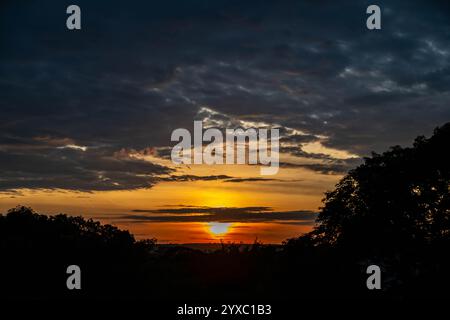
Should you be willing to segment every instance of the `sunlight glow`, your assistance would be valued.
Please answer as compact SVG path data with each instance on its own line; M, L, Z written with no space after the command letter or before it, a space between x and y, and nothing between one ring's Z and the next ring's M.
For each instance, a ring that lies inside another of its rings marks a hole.
M210 233L215 236L219 236L224 235L229 232L230 226L231 228L232 223L225 223L215 222L211 222L207 224Z
M340 150L324 146L321 142L317 141L313 141L315 142L311 142L303 144L302 149L304 151L308 153L312 153L323 154L328 155L336 159L342 159L357 158L360 156L356 155L344 150Z

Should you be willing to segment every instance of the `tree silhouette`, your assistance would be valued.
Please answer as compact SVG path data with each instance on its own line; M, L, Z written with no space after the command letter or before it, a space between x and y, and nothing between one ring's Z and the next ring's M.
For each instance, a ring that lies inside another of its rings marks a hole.
M379 252L396 251L409 247L426 245L436 241L448 241L450 228L450 154L447 149L450 141L450 123L435 130L431 138L418 137L411 148L394 147L380 155L374 153L371 158L366 158L365 163L348 173L337 185L335 190L326 193L323 207L317 219L318 225L313 234L319 242L348 248L355 247Z
M129 290L138 288L139 275L137 266L144 263L155 246L155 240L136 241L128 231L121 230L116 227L81 217L73 217L62 214L51 216L37 214L30 208L19 206L8 211L7 215L0 215L0 253L2 262L0 266L2 295L13 296L28 296L37 297L69 295L77 294L69 291L65 288L66 268L71 264L79 265L85 272L85 282L90 284L82 289L86 295L103 295L114 289L119 296L125 294Z
M338 283L352 288L354 296L366 297L369 293L357 283L361 280L353 278L359 268L362 278L368 265L375 264L380 265L386 275L383 285L384 297L440 297L448 297L450 259L448 255L450 247L450 154L447 149L450 141L450 122L443 126L435 129L433 136L429 138L418 137L412 147L404 148L397 146L382 154L373 154L360 166L352 170L337 184L335 190L325 193L324 204L319 213L314 230L298 238L290 239L285 242L285 251L314 260L316 264L328 263L333 269L354 270L350 274L343 271L335 276L346 277L346 283Z

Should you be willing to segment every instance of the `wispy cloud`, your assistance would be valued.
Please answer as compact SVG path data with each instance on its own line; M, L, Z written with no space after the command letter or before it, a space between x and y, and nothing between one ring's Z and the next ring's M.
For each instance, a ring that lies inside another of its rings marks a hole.
M132 213L120 216L115 216L114 219L138 222L280 222L291 223L306 225L313 225L316 217L316 212L310 211L274 211L269 207L201 207L185 207L154 209L149 210L141 209L132 210Z

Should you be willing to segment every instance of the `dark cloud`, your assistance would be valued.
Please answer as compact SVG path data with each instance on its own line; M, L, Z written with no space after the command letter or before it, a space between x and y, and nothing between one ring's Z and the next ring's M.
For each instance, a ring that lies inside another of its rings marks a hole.
M280 130L280 136L281 134L280 143L283 144L292 144L292 143L296 144L300 144L308 142L313 142L318 140L316 136L307 134L303 135L294 134L288 135L283 135L283 133L285 134L287 133L282 131L284 130Z
M161 177L156 180L160 181L171 182L200 181L208 181L221 180L225 182L237 183L244 182L250 182L271 181L282 181L278 179L269 178L253 177L245 178L233 177L226 175L212 175L208 176L188 175L171 175L167 177Z
M57 188L80 191L117 190L145 188L151 187L157 181L156 177L162 174L167 174L173 171L172 169L145 161L125 157L102 150L89 149L85 151L68 148L63 149L57 148L45 148L38 151L21 153L4 151L0 150L0 158L2 169L2 175L0 181L0 192L18 188L36 188L53 189Z
M281 162L280 165L281 168L303 168L317 172L323 174L344 174L353 168L362 163L362 159L358 158L352 158L344 160L332 160L327 162L321 163L313 163L305 164L297 163Z
M250 178L234 178L228 179L224 182L240 183L241 182L252 182L269 181L283 181L279 179L268 178L252 177Z
M320 153L309 153L303 150L302 149L300 145L296 146L281 146L279 150L281 154L282 153L288 153L297 157L310 158L314 159L327 160L333 160L333 158L329 155L324 154Z
M140 209L131 211L134 213L116 217L114 219L142 222L282 222L309 225L314 224L317 213L312 211L274 211L269 207L220 207L216 208L210 207L181 207L179 208L169 208L144 210Z
M323 142L326 146L346 150L361 156L398 144L408 144L418 134L430 134L432 129L450 119L449 97L450 37L448 6L445 1L377 1L382 10L382 31L368 31L365 26L367 1L236 1L138 1L131 3L120 1L76 1L82 9L82 30L74 32L65 29L67 3L47 0L37 2L5 1L0 12L0 152L1 188L63 188L89 190L105 190L119 188L133 188L152 185L152 176L169 170L151 164L128 160L111 160L121 148L140 150L153 146L160 156L167 158L171 132L176 128L191 128L202 107L207 106L221 114L215 120L235 119L273 124L302 131L305 135L284 136L281 142L297 144L314 141L319 135L329 137ZM86 153L69 154L70 150L38 149L36 137L47 137L69 140L75 145L90 147ZM108 180L99 179L98 171L104 171ZM329 172L344 171L343 167L335 167ZM310 166L312 170L322 171L319 165Z
M168 177L162 177L157 180L162 181L171 182L175 181L177 182L194 181L204 181L223 180L232 179L232 177L225 175L213 175L207 176L187 175L172 175Z

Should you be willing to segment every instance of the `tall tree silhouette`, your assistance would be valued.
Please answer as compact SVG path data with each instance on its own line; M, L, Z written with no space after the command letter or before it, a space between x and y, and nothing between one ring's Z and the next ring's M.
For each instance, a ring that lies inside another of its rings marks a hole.
M321 243L348 248L363 248L367 251L386 252L397 251L408 247L425 245L435 241L448 241L450 228L450 154L448 150L450 139L450 122L434 130L434 135L428 139L422 136L417 138L411 148L394 147L380 155L374 153L371 158L366 158L365 163L348 173L337 185L335 190L326 193L323 207L317 219L318 225L313 233L314 237Z

